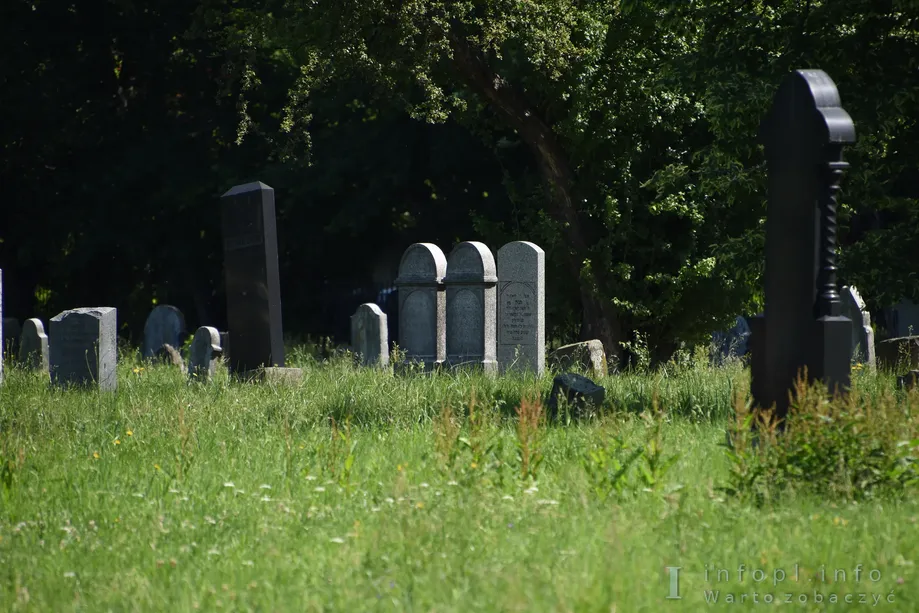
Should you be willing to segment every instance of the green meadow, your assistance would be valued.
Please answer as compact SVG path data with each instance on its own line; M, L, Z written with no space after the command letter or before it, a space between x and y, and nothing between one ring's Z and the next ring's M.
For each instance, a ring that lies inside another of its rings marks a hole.
M0 611L544 611L601 612L747 610L771 606L804 611L918 611L919 514L913 456L918 443L912 415L917 397L897 390L893 375L856 372L851 398L830 404L802 390L799 420L787 435L750 436L749 373L739 363L716 369L699 360L670 365L657 372L612 375L598 382L608 388L605 405L591 412L563 406L555 419L547 419L542 404L553 378L451 374L401 376L353 366L347 355L321 360L295 349L289 361L305 370L298 386L233 382L222 367L211 384L188 383L180 370L122 355L117 393L51 389L41 376L7 367L0 395Z

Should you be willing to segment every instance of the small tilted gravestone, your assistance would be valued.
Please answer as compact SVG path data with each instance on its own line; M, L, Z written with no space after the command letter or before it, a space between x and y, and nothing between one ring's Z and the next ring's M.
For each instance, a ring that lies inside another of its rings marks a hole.
M498 318L497 359L501 373L509 370L530 371L540 376L545 372L546 364L545 341L545 252L538 246L528 241L514 241L506 244L497 251L498 299Z
M25 368L47 374L49 370L49 338L45 333L43 324L39 318L27 319L23 326L20 338L19 355L19 361Z
M182 347L186 330L184 314L177 308L170 305L158 305L152 310L147 319L144 328L144 339L142 349L142 358L147 359L158 356L161 352L164 345L169 345L173 348Z
M62 312L50 320L50 374L52 383L59 386L85 386L94 385L104 391L113 391L117 389L116 364L117 360L116 338L117 324L117 310L112 307L91 307L74 309Z
M766 148L768 196L766 224L764 284L765 302L764 316L751 319L751 390L755 406L768 408L775 405L775 417L784 422L790 403L789 392L805 368L809 382L820 381L832 392L846 393L850 385L852 322L842 314L836 276L837 196L847 163L843 161L843 145L855 142L855 123L841 106L837 88L828 75L821 70L798 70L785 77L760 128L760 138Z
M180 351L169 343L164 343L154 356L157 361L161 363L177 367L179 370L184 371L184 363Z
M874 334L871 324L870 314L864 301L855 286L847 286L842 288L840 295L842 307L842 314L852 320L852 346L854 363L867 364L870 369L876 369L876 360Z
M363 366L389 366L389 349L387 316L375 303L366 303L359 306L354 315L351 316L351 349L358 357Z
M188 373L190 379L195 381L206 382L213 378L216 373L216 363L222 354L220 333L214 327L203 326L198 328L193 338L189 352Z
M550 354L549 361L554 370L578 369L591 373L596 377L602 377L608 375L608 366L605 351L600 340L594 339L559 347Z
M444 281L446 296L446 342L447 362L451 367L478 368L490 373L497 373L496 344L496 288L498 280L494 258L486 244L474 241L466 241L457 245L447 258L447 269Z
M273 188L259 181L233 187L221 196L221 213L228 328L233 351L228 364L230 371L245 378L264 378L263 369L285 367L277 242L275 195Z
M596 409L601 406L605 398L605 388L598 385L586 377L575 373L563 373L554 377L552 389L547 403L548 415L552 418L557 417L559 403L562 398L574 411L576 415L587 409L587 405L593 405Z
M435 370L446 360L446 299L443 281L447 267L447 260L441 249L432 243L415 243L408 247L402 257L399 267L399 273L395 283L398 288L399 347L404 353L404 360L400 367L405 367L413 363L421 363L425 371Z

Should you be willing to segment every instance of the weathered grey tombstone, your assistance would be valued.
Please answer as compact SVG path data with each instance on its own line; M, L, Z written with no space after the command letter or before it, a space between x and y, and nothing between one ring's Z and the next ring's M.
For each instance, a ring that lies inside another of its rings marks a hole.
M21 327L18 318L2 318L2 327L4 332L2 348L3 352L13 356L17 355L18 351L19 341L21 334Z
M798 70L789 75L779 88L768 116L761 124L760 137L765 146L768 172L768 199L766 225L765 300L764 316L751 321L752 378L751 391L756 405L767 409L775 405L777 419L784 420L788 411L790 390L805 367L810 381L820 380L833 392L846 393L850 385L851 320L842 316L836 281L837 194L843 174L848 165L842 158L843 145L855 141L854 123L840 104L838 92L832 80L821 70Z
M540 377L545 371L546 364L545 341L545 251L530 241L514 241L504 245L497 251L498 303L497 325L498 329L497 356L500 372L510 370L531 371Z
M230 372L241 374L263 368L284 367L285 363L282 328L274 190L260 181L234 187L222 195L221 202L228 327L233 351L229 361Z
M855 286L847 286L842 288L840 296L842 304L842 314L852 320L852 362L857 363L867 364L870 369L876 369L876 362L874 334L871 324L870 314L864 301Z
M389 348L387 315L376 304L366 303L359 306L354 315L351 316L351 350L358 355L362 365L367 366L387 366L389 362Z
M19 362L26 368L47 374L49 370L49 339L45 333L43 324L39 318L27 319L23 326L20 338L19 355Z
M117 389L116 363L117 359L116 343L117 321L117 310L112 307L89 307L65 311L50 319L50 374L52 383L60 386L77 385L96 385L100 390L113 391Z
M163 346L167 344L174 348L182 347L186 330L185 317L179 309L170 305L158 305L149 314L144 327L144 339L142 347L142 357L146 359L156 356Z
M597 339L592 339L562 346L553 351L549 357L549 362L555 370L579 369L591 373L597 377L608 376L608 364L604 348L601 341Z
M208 381L213 378L216 372L216 363L222 353L220 333L214 327L203 326L198 328L193 338L189 353L188 372L190 379L203 382Z
M446 358L446 300L443 280L447 270L447 260L441 249L430 243L414 243L404 252L399 267L399 274L395 282L398 289L399 348L406 354L402 365L421 363L426 371L441 366Z
M487 372L497 372L496 345L497 313L496 309L497 287L498 280L494 258L489 248L481 242L467 241L459 244L453 249L447 259L447 269L444 281L446 292L446 342L447 362L452 367L469 367L480 368Z

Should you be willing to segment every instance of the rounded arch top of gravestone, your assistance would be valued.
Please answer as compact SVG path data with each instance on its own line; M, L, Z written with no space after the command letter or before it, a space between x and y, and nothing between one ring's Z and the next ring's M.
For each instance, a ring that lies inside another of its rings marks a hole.
M545 260L545 253L543 249L534 243L527 241L513 241L507 243L498 250L497 259L497 275L499 279L512 278L516 279L521 277L520 271L529 271L527 276L544 274Z
M444 283L497 283L498 279L495 261L490 249L483 243L475 241L466 241L457 245L451 252L447 259L447 273L444 279Z
M395 281L395 285L436 285L442 282L447 269L447 259L441 249L432 243L414 243L407 248L401 259L399 267L399 275Z
M359 305L355 313L352 317L356 317L368 311L374 315L384 318L385 314L382 310L377 304L373 303L364 303Z
M783 81L774 97L772 107L760 125L759 139L765 147L766 156L770 163L793 166L824 161L824 145L855 143L855 129L853 120L841 106L840 98L836 85L824 71L813 69L801 69L789 74Z
M176 347L181 347L186 329L184 316L179 308L169 305L158 305L151 312L146 321L144 328L144 340L142 350L143 358L149 358L154 356L165 343Z

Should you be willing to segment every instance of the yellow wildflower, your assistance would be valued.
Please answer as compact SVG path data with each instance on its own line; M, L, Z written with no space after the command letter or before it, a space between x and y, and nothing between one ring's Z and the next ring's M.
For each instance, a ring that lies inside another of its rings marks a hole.
M99 459L100 457L99 453L94 451L93 454L93 458L95 459Z
M117 437L113 442L114 445L120 445L121 443L119 439Z
M478 465L477 464L476 462L472 462L470 466L471 466L472 469L476 469Z
M421 509L425 506L424 505L423 502L419 502L416 504L416 508Z
M129 430L126 431L126 436L130 437L133 436L133 431L129 429Z
M158 464L154 464L154 466L155 470L160 471L161 469L161 468Z

